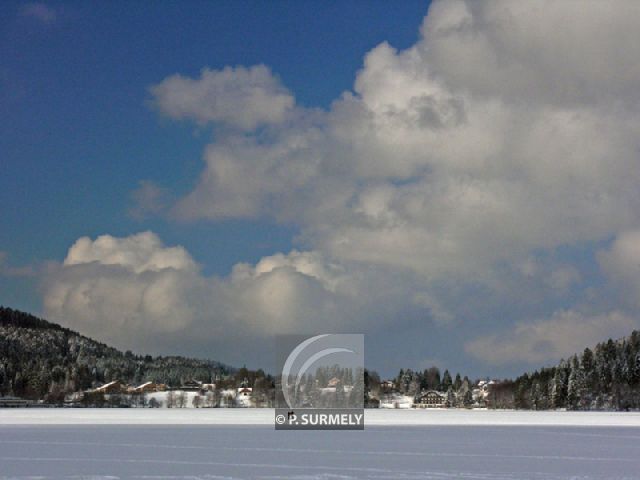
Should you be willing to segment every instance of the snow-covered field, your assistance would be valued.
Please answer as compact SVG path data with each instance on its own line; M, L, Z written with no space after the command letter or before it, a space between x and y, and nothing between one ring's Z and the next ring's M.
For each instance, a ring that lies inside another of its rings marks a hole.
M426 479L575 480L604 479L640 479L640 413L501 412L485 411L366 411L366 431L274 431L272 410L149 410L145 409L61 410L0 410L0 479L251 479L328 480L375 479L422 480Z

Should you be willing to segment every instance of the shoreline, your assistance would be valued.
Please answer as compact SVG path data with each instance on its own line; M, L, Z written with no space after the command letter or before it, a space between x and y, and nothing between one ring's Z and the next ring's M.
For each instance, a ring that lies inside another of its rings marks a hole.
M274 410L269 408L223 409L119 409L115 408L57 409L45 409L30 408L26 409L0 409L0 427L15 425L184 425L192 426L201 425L211 426L222 425L255 425L274 426ZM416 410L366 409L365 414L365 426L372 426L533 426L545 426L640 427L640 412L564 411L481 410Z

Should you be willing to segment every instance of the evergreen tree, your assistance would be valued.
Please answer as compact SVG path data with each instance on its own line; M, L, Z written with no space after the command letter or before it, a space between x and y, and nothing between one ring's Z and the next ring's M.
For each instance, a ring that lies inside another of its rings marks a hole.
M448 391L449 387L452 387L453 382L450 374L448 370L445 370L444 374L443 374L441 387L443 391Z
M459 373L456 373L456 376L453 385L454 391L458 392L460 389L462 385L462 381L461 377Z

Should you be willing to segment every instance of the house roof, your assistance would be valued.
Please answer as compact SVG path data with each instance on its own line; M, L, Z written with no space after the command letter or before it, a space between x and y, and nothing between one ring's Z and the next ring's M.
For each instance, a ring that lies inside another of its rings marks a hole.
M427 390L429 391L422 392L419 396L419 397L423 397L430 394L434 394L442 398L446 398L446 394L442 392L440 392L433 390Z
M156 384L154 382L148 381L150 382L146 382L134 388L137 390L137 389L141 389L148 386Z
M105 384L101 386L96 388L96 390L101 390L115 385L120 384L120 380L116 380Z

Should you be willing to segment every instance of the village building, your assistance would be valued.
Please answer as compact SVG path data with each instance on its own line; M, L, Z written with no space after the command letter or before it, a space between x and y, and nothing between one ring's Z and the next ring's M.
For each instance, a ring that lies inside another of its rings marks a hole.
M90 391L94 392L106 394L116 394L125 393L127 390L127 386L123 384L118 380L113 381L105 384Z
M33 402L32 401L12 396L0 396L0 408L22 408L30 406Z
M248 397L246 396L251 396L252 392L252 388L248 387L241 387L237 389L237 392L236 397L243 396Z
M147 382L135 387L130 388L130 393L134 393L138 394L158 392L166 389L166 384L160 384L153 382Z
M390 380L385 380L380 383L380 385L381 391L385 393L389 393L393 391L394 389L394 382Z
M244 407L248 407L252 406L252 388L244 386L237 389L235 397L235 402L237 406Z
M180 390L187 391L200 391L202 388L202 383L197 381L191 380L190 381L184 382L179 388Z
M414 406L417 408L443 408L447 407L447 398L446 394L432 390L421 393L418 397Z

